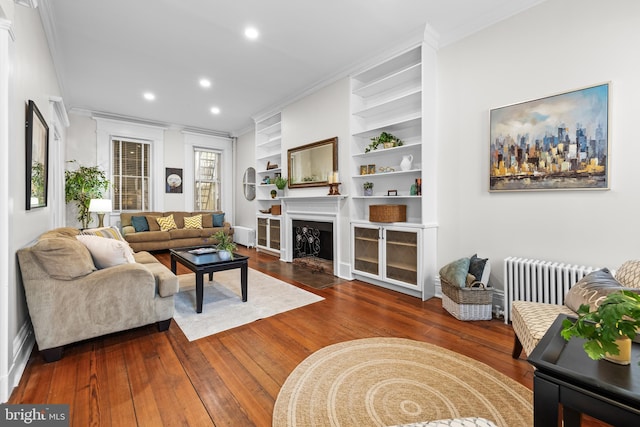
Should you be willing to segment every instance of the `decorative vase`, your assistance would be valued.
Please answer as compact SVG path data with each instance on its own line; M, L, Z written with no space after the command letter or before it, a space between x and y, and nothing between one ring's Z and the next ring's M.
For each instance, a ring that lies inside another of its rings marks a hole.
M223 250L219 250L218 253L220 260L224 261L232 259L231 258L231 252L229 251Z
M275 190L271 190L270 194L272 199L275 199L277 195L277 191Z
M385 149L388 148L393 148L395 144L393 143L395 142L385 142L384 141L383 146Z
M410 170L412 169L413 155L409 154L408 155L404 155L402 160L400 164L401 170L406 171Z
M373 189L371 188L365 188L364 191L364 195L367 196L372 196L373 194Z
M619 354L615 355L610 354L606 352L604 359L611 362L622 365L629 365L631 361L631 340L627 337L623 337L616 340L619 350Z

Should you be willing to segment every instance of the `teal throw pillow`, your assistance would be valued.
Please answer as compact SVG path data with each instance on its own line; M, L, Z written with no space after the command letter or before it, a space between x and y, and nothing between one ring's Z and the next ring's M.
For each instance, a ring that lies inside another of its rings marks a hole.
M213 214L213 227L223 227L224 225L224 220L225 214L223 213L219 214Z
M441 280L447 282L448 284L462 288L466 288L466 280L469 268L469 264L470 262L469 258L462 258L448 264L441 268L439 273Z
M145 216L132 216L131 219L132 226L133 226L136 232L150 231L149 226L147 220Z

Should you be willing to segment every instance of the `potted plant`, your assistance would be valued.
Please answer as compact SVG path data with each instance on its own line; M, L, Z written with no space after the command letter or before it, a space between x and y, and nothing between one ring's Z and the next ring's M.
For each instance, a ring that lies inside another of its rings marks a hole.
M364 190L364 195L367 196L372 196L373 192L373 183L371 182L364 182L363 186Z
M78 210L77 220L82 223L82 228L86 228L92 220L89 210L90 200L102 198L104 192L109 187L109 182L104 172L96 166L89 167L83 166L79 166L74 170L65 170L65 203L75 202ZM74 159L69 163L77 163Z
M231 235L224 232L221 230L215 233L211 236L217 241L216 248L219 252L218 253L221 260L228 260L234 258L233 253L237 247L233 240Z
M280 195L284 195L284 190L288 183L287 177L277 176L274 181L275 184L278 189L279 196Z
M398 138L392 134L387 132L382 132L379 136L371 138L371 142L369 146L365 150L366 154L367 153L378 148L378 146L382 144L384 148L389 148L403 145L403 142Z
M589 311L589 305L581 305L577 313L579 319L564 319L561 334L567 341L572 337L583 337L586 341L583 347L588 356L596 361L603 358L621 364L630 364L630 340L636 336L636 332L640 326L640 295L628 290L624 290L609 294L595 311Z

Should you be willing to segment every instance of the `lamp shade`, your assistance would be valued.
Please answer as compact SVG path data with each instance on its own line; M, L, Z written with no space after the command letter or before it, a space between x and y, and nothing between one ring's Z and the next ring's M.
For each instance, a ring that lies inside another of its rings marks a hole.
M89 207L89 212L94 212L103 213L112 211L112 201L109 199L91 199Z

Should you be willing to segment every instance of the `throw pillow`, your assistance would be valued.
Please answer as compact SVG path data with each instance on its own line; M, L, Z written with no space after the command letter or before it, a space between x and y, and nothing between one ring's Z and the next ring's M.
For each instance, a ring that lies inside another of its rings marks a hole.
M144 216L132 216L131 218L131 222L136 232L140 232L149 231L149 225L146 217Z
M223 213L219 213L221 214L213 214L213 227L223 227L224 225L224 220L225 214Z
M102 237L116 240L125 241L124 237L121 234L118 228L111 226L112 227L107 227L88 229L82 231L81 234L84 235L90 235Z
M89 251L95 265L98 269L102 269L126 263L136 263L128 243L113 239L106 239L100 236L84 235L75 236Z
M157 217L156 220L159 226L161 231L169 231L177 228L176 224L173 217L173 214L170 215L166 217Z
M202 224L203 228L212 228L213 226L213 215L209 214L203 214L202 219Z
M615 278L623 285L628 287L635 288L640 288L640 261L629 260L625 262L616 272Z
M585 276L569 289L565 297L565 305L573 311L577 311L582 304L588 304L590 307L590 311L595 311L608 294L621 290L626 288L622 284L615 279L608 269L604 268L590 273Z
M36 258L47 274L53 278L61 280L72 280L86 275L96 270L95 266L90 253L84 245L74 238L62 237L53 237L39 240L31 249Z
M192 217L184 217L184 228L187 229L202 229L202 215L200 214L201 215L196 215Z
M488 260L489 259L478 258L476 253L469 258L469 273L475 276L476 280L482 282L483 277L483 273L485 269L485 266ZM486 284L485 282L482 283Z
M147 215L146 217L149 228L149 231L160 231L160 227L157 221L158 216L153 216Z
M462 288L466 287L466 280L469 268L469 258L462 258L448 264L441 268L439 272L441 280L447 282L448 284Z

